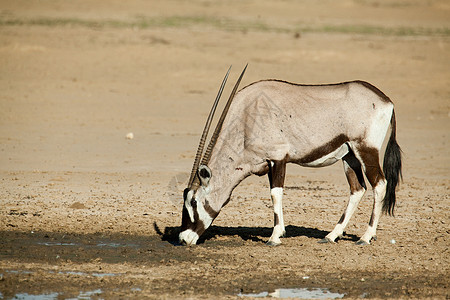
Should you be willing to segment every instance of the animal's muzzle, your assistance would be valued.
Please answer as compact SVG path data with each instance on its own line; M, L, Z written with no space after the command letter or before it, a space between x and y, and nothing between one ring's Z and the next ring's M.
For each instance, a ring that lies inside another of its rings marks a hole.
M179 235L179 240L181 244L191 246L196 244L199 238L199 235L195 232L190 229L189 229L182 231Z

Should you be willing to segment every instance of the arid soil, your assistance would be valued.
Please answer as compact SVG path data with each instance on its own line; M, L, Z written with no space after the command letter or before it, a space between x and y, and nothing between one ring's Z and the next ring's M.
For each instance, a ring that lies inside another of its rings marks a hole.
M48 299L75 298L233 299L288 288L322 289L349 298L449 298L450 244L450 165L449 140L450 118L450 4L446 0L415 1L392 0L298 1L88 1L1 1L0 13L0 298L44 296ZM346 205L349 189L340 163L320 170L289 165L283 202L287 234L279 247L266 246L274 222L267 177L251 177L240 184L229 203L195 247L177 246L177 231L181 221L182 194L207 114L228 66L233 65L225 96L246 63L250 63L241 87L259 79L274 78L300 83L329 83L360 79L370 82L386 93L396 105L397 137L404 153L403 183L399 187L395 217L382 216L376 241L367 247L353 244L365 231L372 208L372 194L368 191L347 228L345 237L334 244L317 244L335 225Z

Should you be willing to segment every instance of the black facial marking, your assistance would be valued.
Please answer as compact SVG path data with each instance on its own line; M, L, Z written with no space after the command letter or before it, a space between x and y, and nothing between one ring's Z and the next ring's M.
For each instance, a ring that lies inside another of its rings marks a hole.
M187 196L187 195L190 190L191 189L187 188L185 190L184 188L183 195L183 199L186 200Z
M192 223L185 205L183 205L182 217L182 221L181 230L182 231L189 229L193 230L194 231L196 227L194 223Z
M211 218L215 219L219 213L219 212L216 211L212 208L207 200L205 200L204 207L205 211L208 213Z

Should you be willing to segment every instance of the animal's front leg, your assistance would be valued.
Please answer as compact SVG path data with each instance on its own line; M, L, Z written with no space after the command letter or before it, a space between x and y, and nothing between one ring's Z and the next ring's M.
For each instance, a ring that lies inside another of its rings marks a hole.
M285 228L282 207L283 188L284 184L286 167L286 163L283 159L282 161L273 161L269 162L269 178L271 190L271 196L273 204L274 214L274 229L272 234L267 243L268 245L275 246L281 244L280 237L285 234Z
M280 237L284 236L285 232L285 228L283 216L282 205L283 187L276 187L271 189L271 196L273 204L274 214L274 227L273 232L267 244L273 246L281 244Z

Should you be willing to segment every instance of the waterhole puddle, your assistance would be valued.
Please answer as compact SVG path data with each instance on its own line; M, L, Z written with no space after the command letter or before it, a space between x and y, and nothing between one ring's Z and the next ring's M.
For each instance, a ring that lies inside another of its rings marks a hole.
M57 299L57 298L59 294L57 293L53 293L47 294L35 295L26 293L22 293L20 294L16 294L13 299L26 300L32 300L30 299L37 300L50 300Z
M76 246L78 245L74 243L70 243L54 242L38 242L37 244L41 245L50 246Z
M71 275L80 276L89 276L102 278L105 277L111 277L123 275L123 273L97 273L99 272L88 273L76 271L61 271L57 272L53 271L48 271L48 273L53 274ZM28 271L10 270L6 270L6 273L17 274L30 274L35 273L32 271Z
M58 274L79 275L78 276L90 276L103 278L104 277L112 277L122 275L119 273L87 273L83 272L67 271L59 271ZM52 273L51 270L50 273Z
M14 274L30 274L34 273L32 271L16 270L7 270L4 272Z
M38 242L37 244L51 247L52 246L82 246L87 247L114 248L118 248L125 247L136 248L140 246L136 244L124 244L116 243L110 242L112 243L106 243L100 242L94 245L83 245L75 243L67 242L69 243L57 242Z
M310 299L339 299L344 297L344 294L330 292L328 289L314 288L280 288L282 289L277 289L273 292L269 292L253 293L245 294L239 293L238 296L241 297L247 297L262 298L266 297L279 298L287 298Z
M135 248L140 247L136 244L128 244L110 243L99 243L95 246L100 247L110 247L112 248L127 247Z
M32 294L24 293L16 294L13 299L28 300L53 300L60 299L63 295L59 293L55 292L53 293L36 295ZM98 290L88 291L80 291L80 292L77 297L71 298L66 298L69 299L84 300L88 300L95 296L98 296L102 294L102 290L100 289L96 289Z

